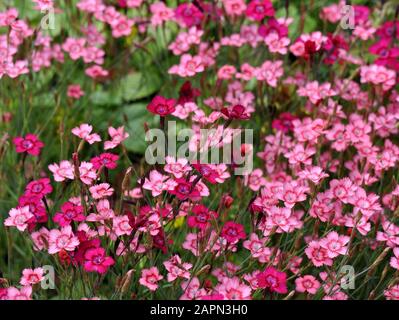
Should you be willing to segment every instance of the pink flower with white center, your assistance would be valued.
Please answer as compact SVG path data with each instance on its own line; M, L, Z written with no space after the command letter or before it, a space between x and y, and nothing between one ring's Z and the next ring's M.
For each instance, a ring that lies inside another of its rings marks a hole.
M183 293L181 297L180 296L180 300L195 300L199 299L207 294L206 290L202 288L200 288L200 282L198 278L196 277L191 278L193 279L183 282L182 281L181 287L183 291Z
M395 248L394 247L393 252L394 256L392 258L391 256L390 262L390 266L395 269L399 270L399 247Z
M198 256L199 256L198 241L198 235L195 233L188 233L186 236L184 243L183 242L182 247L183 249L191 251L193 255Z
M151 236L155 236L159 234L160 234L162 225L161 226L161 222L160 215L157 213L153 213L155 214L150 215L144 225L137 230L144 232L148 232Z
M396 72L387 68L383 66L374 64L369 66L362 66L360 69L360 77L361 75L360 83L371 83L377 85L382 85L382 89L387 92L391 88L396 84Z
M141 273L141 277L139 281L140 284L146 287L151 291L156 291L158 287L158 282L163 279L163 276L159 274L158 268L156 267L152 267L148 269L143 269Z
M76 7L83 11L92 13L99 12L103 11L105 9L105 5L103 4L103 0L81 0L77 3Z
M72 129L72 133L76 136L86 141L90 144L92 144L96 142L100 142L101 140L100 136L99 135L95 133L91 134L93 128L91 125L87 124L82 124L78 127L76 127Z
M254 191L258 191L260 188L266 184L266 180L263 176L263 173L261 169L256 169L249 174L250 175L245 175L244 178L244 185L249 187L250 189Z
M73 166L70 161L64 160L57 164L55 163L48 166L49 170L53 173L54 179L55 181L60 182L64 181L66 179L74 180L74 171Z
M102 184L95 185L89 188L89 190L91 194L94 199L99 199L111 196L113 194L114 190L108 183L100 183Z
M326 237L322 238L319 242L321 247L327 250L327 253L328 257L332 259L340 255L346 255L349 248L345 246L349 242L350 238L349 236L339 235L337 232L333 231L329 233L328 233Z
M300 277L295 280L296 287L296 291L301 292L306 292L312 294L316 294L317 290L321 287L320 283L314 276L310 275L307 275Z
M201 57L199 56L194 56L194 57L189 54L186 54L182 55L180 60L180 64L171 67L168 72L170 74L176 74L180 76L181 77L191 77L198 73L205 71L204 70L204 64Z
M130 225L128 216L127 215L124 215L120 216L115 216L113 219L113 232L118 236L126 235L130 235L133 229L132 228Z
M41 268L37 268L33 269L24 269L22 273L22 277L20 280L20 284L24 286L33 285L41 282L44 278L44 270Z
M285 183L282 189L278 194L277 192L277 198L282 201L283 201L285 206L288 208L292 208L294 207L296 203L306 200L306 194L309 190L309 188L304 186L298 185L298 183L296 182L292 182L290 183Z
M119 38L125 36L129 36L132 32L132 28L134 24L133 20L129 19L122 15L110 23L112 30L112 36L115 38Z
M31 233L31 237L33 242L33 249L36 251L40 251L44 249L48 250L47 249L49 240L49 231L47 228L43 227L36 231Z
M352 143L356 143L365 141L367 139L367 135L371 132L371 127L368 123L364 122L360 115L354 114L350 115L350 122L346 127L346 133L348 137Z
M284 61L278 60L273 62L271 61L266 61L259 67L255 69L255 75L258 81L266 81L267 84L272 87L276 87L277 85L277 81L281 78L284 73L284 71L282 67Z
M349 203L350 200L354 195L358 187L352 183L352 181L348 178L344 178L339 180L335 179L330 181L330 187L329 192L335 197L344 203Z
M92 213L88 215L86 220L90 222L99 222L104 223L104 221L112 218L115 216L114 212L111 208L111 206L108 200L106 199L102 199L96 204L97 213Z
M11 227L15 227L20 231L25 231L28 226L28 223L30 219L34 218L34 216L30 211L30 210L29 206L25 206L18 208L14 208L9 211L9 217L5 219L4 224L6 226Z
M55 229L50 230L49 237L49 246L48 250L49 254L55 254L63 250L70 251L74 251L79 244L79 240L73 233L71 226L66 226L61 228L61 230Z
M308 258L310 259L314 266L319 267L323 266L324 265L330 266L333 264L333 260L328 256L328 253L326 249L321 246L319 242L315 241L310 241L307 248L305 249L305 253Z
M92 163L88 162L82 162L79 167L79 171L80 179L84 184L90 185L94 182L93 181L97 179L97 175Z
M300 178L309 180L316 184L318 184L320 181L329 176L329 175L325 173L321 167L315 166L311 166L311 167L297 173Z
M190 279L190 274L189 270L192 268L192 264L188 263L182 263L181 259L179 255L174 255L168 260L163 263L165 267L168 272L167 279L168 282L172 282L178 278L181 278Z
M235 277L231 278L225 277L215 288L216 292L223 295L225 299L230 300L251 300L251 295L252 289L248 286L241 282L239 278Z
M78 99L80 99L83 95L84 97L85 92L82 90L80 85L78 84L71 84L73 85L69 85L67 89L67 96L71 98Z
M294 146L294 148L290 151L285 153L284 155L288 160L290 164L295 165L302 163L306 165L311 165L312 163L312 159L311 157L316 153L316 149L313 147L309 147L305 149L303 145L302 144L298 144Z
M104 149L106 150L115 148L117 146L129 137L129 135L128 133L124 131L124 127L122 126L116 129L112 127L110 127L108 128L108 132L111 138L111 140L109 141L105 141L104 145Z
M261 257L266 248L266 244L268 240L268 238L264 238L260 239L256 233L251 233L249 238L250 239L243 242L243 247L247 249L251 252L252 257L256 258Z
M170 189L171 185L165 182L170 178L167 176L163 175L156 170L151 170L148 178L146 177L144 181L143 188L147 190L151 190L153 198L159 195L164 191Z
M169 156L165 157L166 163L164 167L164 171L172 174L177 178L182 178L185 173L191 171L191 169L189 165L188 164L188 160L184 158L180 158L176 160L174 157Z
M240 68L240 72L238 72L236 73L236 77L237 79L241 79L247 81L248 81L255 77L255 71L256 69L247 63L243 63Z
M332 128L327 131L326 132L326 138L331 141L333 141L332 145L332 148L338 151L343 151L347 148L350 143L351 140L348 133L346 131L346 126L340 123L336 123Z
M70 56L72 60L77 60L83 56L85 48L86 43L86 39L82 38L76 39L72 38L68 38L64 44L62 45L62 49L67 52Z
M297 119L293 120L292 124L294 128L294 134L298 142L306 142L317 143L318 137L324 133L324 128L326 124L325 120L317 118L318 119L312 119L308 117L301 120Z
M373 193L371 193L367 195L366 191L362 188L358 187L355 192L353 196L349 199L349 203L354 205L355 208L354 211L355 214L360 211L365 217L369 218L374 214L378 212L381 212L382 208L378 201L380 197Z
M7 290L7 298L10 300L32 300L32 287L30 286L25 286L20 289L18 289L14 287L9 287Z
M391 247L392 248L399 246L399 226L397 226L392 222L388 220L387 220L382 223L382 225L384 232L378 231L377 233L376 240L379 241L386 242L387 246Z
M267 229L271 229L277 226L276 233L292 232L296 228L301 227L301 223L299 219L293 213L290 208L280 207L273 206L271 209L266 209L267 215L265 226Z
M356 229L361 235L365 236L369 233L371 229L371 225L370 222L368 222L367 218L364 216L361 217L360 220L357 220L357 218L354 214L354 217L348 217L347 221L345 222L345 226L353 228L357 228Z
M288 50L287 48L290 42L290 39L286 37L281 37L275 32L270 32L272 33L268 34L264 40L268 48L271 53L278 53L283 55L287 54Z
M150 10L152 15L151 18L151 23L153 26L157 26L161 25L165 22L172 20L174 17L174 10L168 7L162 2L157 2L150 5Z

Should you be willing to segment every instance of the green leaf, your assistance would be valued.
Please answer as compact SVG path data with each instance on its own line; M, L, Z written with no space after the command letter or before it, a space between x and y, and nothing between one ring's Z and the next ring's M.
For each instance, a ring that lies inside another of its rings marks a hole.
M124 78L121 82L122 89L122 96L125 101L133 101L142 99L147 97L153 94L159 90L161 86L161 79L159 75L150 69L149 72L144 74L138 72L130 74Z

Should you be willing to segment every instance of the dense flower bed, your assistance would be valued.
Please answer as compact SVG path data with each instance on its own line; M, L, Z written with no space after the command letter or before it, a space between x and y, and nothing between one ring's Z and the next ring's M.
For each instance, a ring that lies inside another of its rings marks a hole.
M344 1L305 1L235 0L209 1L78 0L69 5L50 0L14 1L16 6L0 8L0 101L2 121L0 125L0 178L2 182L0 210L0 299L243 299L399 299L399 222L398 147L399 97L396 87L399 68L399 10L394 1L355 1L347 8ZM237 128L253 132L253 142L239 145L239 157L253 160L253 167L238 175L234 153L226 162L208 163L166 154L164 164L148 163L146 137L154 128L166 133L172 124L175 120L178 132L188 127L193 134L187 142L189 151L220 149L233 143ZM48 278L48 267L54 268L54 287L48 290L40 284ZM215 129L202 146L200 129Z

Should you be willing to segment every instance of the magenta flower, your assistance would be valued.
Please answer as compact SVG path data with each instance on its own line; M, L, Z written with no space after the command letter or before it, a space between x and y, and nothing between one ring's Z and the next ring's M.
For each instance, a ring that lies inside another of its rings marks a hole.
M232 221L227 221L229 222L226 222L222 229L221 233L221 237L222 237L227 240L228 243L235 243L239 241L240 239L244 239L246 238L246 234L244 230L244 226L240 224L236 223Z
M267 289L271 292L275 292L277 293L284 294L288 292L286 283L287 279L287 276L285 272L281 272L279 271L273 267L268 267L262 272L257 276L258 284L258 285L261 288Z
M257 21L261 21L262 20L266 17L270 17L274 16L275 12L272 3L268 0L253 0L247 5L246 14L247 16L253 20Z
M214 211L209 210L208 208L201 204L199 205L195 205L191 211L194 215L189 216L187 220L187 223L189 227L194 228L198 228L202 230L206 230L211 224L212 220L216 219L219 215Z
M84 255L85 262L84 263L84 270L88 272L96 272L101 274L105 274L110 266L114 265L115 262L112 257L106 256L106 252L104 248L91 248L86 251Z
M61 212L56 213L54 216L53 220L62 227L70 225L72 221L75 221L80 222L85 221L86 218L83 214L83 207L79 205L77 205L71 202L65 202L61 207Z
M175 107L176 101L173 99L168 99L161 96L156 96L150 103L147 107L147 110L162 117L163 117L172 113L175 111Z
M33 134L28 134L24 137L17 137L13 139L13 142L16 147L16 152L18 153L22 153L26 152L28 154L35 156L39 156L41 150L44 146L43 142L39 140L37 136Z

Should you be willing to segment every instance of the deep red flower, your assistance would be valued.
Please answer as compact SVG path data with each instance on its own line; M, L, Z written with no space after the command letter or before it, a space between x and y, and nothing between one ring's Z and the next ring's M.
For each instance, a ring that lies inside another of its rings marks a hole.
M243 225L236 223L232 221L227 221L229 222L226 222L222 229L221 234L221 236L227 240L227 242L231 243L235 243L241 239L245 239L246 237L246 233L245 233Z
M33 134L28 134L24 137L17 137L13 139L13 142L16 147L16 152L19 153L23 153L25 152L29 154L34 156L38 156L40 154L40 150L44 147L44 143L43 142L39 140L37 136Z
M200 193L197 188L192 184L194 183L189 182L184 179L174 179L177 183L176 187L172 190L169 191L169 193L176 195L177 198L182 201L189 199L193 200L191 201L196 201L200 199L201 198Z
M213 184L216 184L217 182L216 180L219 176L217 172L208 165L204 164L199 164L195 163L190 165L195 168L201 174L204 179Z
M177 103L178 104L183 105L186 103L191 102L195 102L196 98L200 96L200 90L196 88L193 88L191 83L190 81L186 81L182 86L179 91L179 97Z
M225 108L221 109L222 114L223 114L230 119L248 120L251 117L246 112L245 113L246 109L244 106L240 105L236 105L234 106L229 108Z
M282 132L286 133L293 130L293 123L292 125L293 120L298 119L290 113L286 112L282 113L281 113L278 119L273 120L272 124L272 128Z
M204 230L208 228L211 224L212 220L217 218L218 214L214 211L209 210L208 208L201 204L194 206L191 211L194 215L189 216L187 220L187 223L189 227L194 228L198 228L202 230Z
M162 117L163 117L174 112L175 110L176 101L173 99L168 99L164 97L160 96L156 96L150 103L147 107L147 110Z
M286 285L287 277L286 273L278 271L278 270L273 267L268 267L262 272L257 276L258 286L260 288L264 288L270 290L270 292L276 292L281 294L285 294L288 290Z

